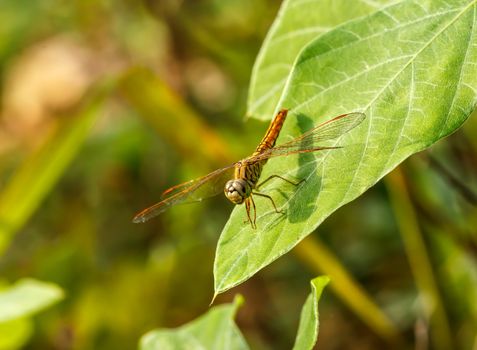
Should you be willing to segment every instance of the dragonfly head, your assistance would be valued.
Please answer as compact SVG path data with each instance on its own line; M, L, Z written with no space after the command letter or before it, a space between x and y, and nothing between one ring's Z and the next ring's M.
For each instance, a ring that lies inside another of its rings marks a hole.
M250 196L252 190L250 185L243 179L235 179L228 181L225 185L224 192L226 197L234 204L242 204L246 198Z

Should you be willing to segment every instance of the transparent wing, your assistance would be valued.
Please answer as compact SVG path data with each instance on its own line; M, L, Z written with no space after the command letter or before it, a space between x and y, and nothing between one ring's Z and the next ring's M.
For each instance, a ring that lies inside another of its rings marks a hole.
M235 163L228 166L217 170L205 176L172 187L164 192L161 197L161 201L146 209L137 214L133 219L133 223L142 223L158 215L174 205L195 202L214 196L222 192L226 181L230 179L233 173Z
M288 142L276 146L256 156L249 158L249 160L256 161L265 160L272 157L317 151L325 149L330 149L341 148L339 147L327 147L322 145L323 142L335 139L348 132L360 124L365 118L365 114L356 112L355 113L343 114L325 122L311 129L300 136Z

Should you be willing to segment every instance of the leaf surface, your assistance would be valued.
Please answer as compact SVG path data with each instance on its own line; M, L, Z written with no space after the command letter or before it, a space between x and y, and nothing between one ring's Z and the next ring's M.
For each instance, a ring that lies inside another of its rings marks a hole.
M298 53L311 41L334 27L352 19L366 15L373 12L391 1L387 0L370 1L362 0L351 1L347 0L284 0L280 11L265 40L254 65L251 79L250 92L248 97L247 116L263 120L269 120L278 103L284 87Z

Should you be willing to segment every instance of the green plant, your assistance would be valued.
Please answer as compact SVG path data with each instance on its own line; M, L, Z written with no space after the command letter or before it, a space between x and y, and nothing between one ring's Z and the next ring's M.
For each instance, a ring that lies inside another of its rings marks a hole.
M475 1L430 2L423 4L417 1L382 2L371 5L366 1L353 3L351 9L347 1L317 1L300 2L285 1L265 41L255 64L250 90L247 115L261 119L269 119L281 108L291 108L290 114L279 141L302 133L314 125L338 114L354 111L364 112L368 117L360 127L331 145L341 145L343 149L270 160L262 176L285 173L288 177L306 180L302 186L275 192L276 182L268 186L279 206L287 211L287 216L278 218L269 202L259 199L257 229L243 225L245 214L243 208L236 208L221 235L217 248L214 270L216 295L241 283L294 247L335 210L356 198L411 155L425 149L456 130L474 110L477 101L476 56L474 30L477 6ZM436 313L440 329L445 330L440 340L444 347L450 346L449 330L435 294L431 299L436 307L425 311L429 314ZM437 293L432 281L424 290L431 295ZM428 264L423 247L420 267ZM383 334L396 335L389 324ZM331 7L339 15L333 18L328 11ZM431 270L423 275L433 279Z
M286 2L259 56L251 86L252 96L249 102L250 113L273 115L278 108L285 107L291 108L290 116L279 140L305 131L308 126L345 112L360 111L367 114L367 119L354 131L343 136L338 143L343 149L322 152L318 156L310 155L272 159L264 172L263 177L273 174L283 174L306 181L301 188L287 190L287 197L277 196L278 205L289 212L283 221L270 214L274 209L264 201L260 202L260 213L257 221L258 231L242 225L244 214L240 207L235 209L220 238L215 265L215 291L220 293L240 283L291 249L297 244L335 210L356 198L409 156L424 149L453 132L469 117L476 105L475 51L473 37L475 1L430 2L426 5L413 1L403 1L386 6L367 16L344 23L309 42L305 40L297 57L290 60L289 72L281 68L287 63L270 61L270 57L280 57L287 40L294 41L293 33L301 31L286 21L288 15L299 21L314 10L318 13L320 2L307 1L302 3ZM260 95L256 90L280 91L279 97L264 92ZM268 99L274 100L265 111L263 106ZM261 89L261 84L273 85Z
M4 287L0 288L0 349L13 349L20 348L27 343L33 332L33 324L31 316L60 301L64 297L63 292L57 285L38 281L31 279L24 279L17 282L12 286Z
M233 319L239 307L243 302L242 296L236 296L233 304L216 306L211 309L207 314L194 321L177 329L171 330L155 330L148 333L141 339L140 350L166 349L191 349L200 348L214 350L231 349L249 349L248 345L235 324L234 325ZM312 349L316 342L318 335L319 320L318 317L318 303L324 287L328 284L329 280L327 277L317 277L311 281L312 291L308 297L302 309L298 332L293 349L297 350Z
M286 1L264 44L256 62L250 90L248 114L262 119L271 116L281 107L291 108L291 114L280 140L285 140L288 135L298 135L310 126L332 116L351 111L365 112L368 117L358 130L343 136L338 143L343 149L324 152L319 155L308 155L271 160L263 175L280 174L306 180L302 188L286 190L285 196L276 195L278 206L288 211L285 220L273 215L273 208L265 200L259 203L260 211L256 231L242 224L245 215L240 208L235 209L219 240L214 268L216 294L220 293L242 282L295 246L335 210L356 198L409 156L425 149L456 130L474 110L477 99L475 28L476 1L429 2L409 1L396 2L371 10L366 2L354 4L360 9L359 14L372 13L346 22L346 15L337 17L336 28L329 29L321 16L329 4L325 1L292 2ZM444 348L452 345L448 330L437 296L430 300L434 306L426 313L435 314L443 334L439 338ZM332 6L341 14L349 13L345 1ZM436 286L432 281L426 292L436 295ZM328 30L321 36L323 26Z

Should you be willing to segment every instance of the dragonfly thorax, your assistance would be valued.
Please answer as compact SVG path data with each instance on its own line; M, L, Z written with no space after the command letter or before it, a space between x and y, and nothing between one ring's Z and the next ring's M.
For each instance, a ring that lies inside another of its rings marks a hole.
M242 179L234 179L229 181L225 184L224 191L225 195L232 203L237 204L242 204L245 199L249 197L252 191L252 187L246 180Z

